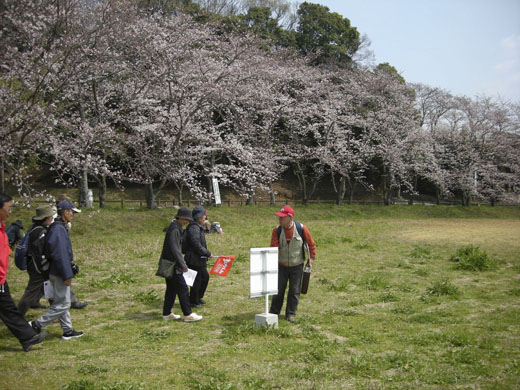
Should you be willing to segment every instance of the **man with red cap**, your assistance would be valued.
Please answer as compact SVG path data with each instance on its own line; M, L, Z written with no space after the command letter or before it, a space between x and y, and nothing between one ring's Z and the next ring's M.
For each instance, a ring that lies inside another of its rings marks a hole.
M285 315L288 322L295 322L295 318L297 307L299 302L306 247L308 247L309 253L309 258L308 265L311 266L315 258L315 254L316 248L315 243L307 227L300 223L294 220L294 210L289 206L284 206L279 212L275 213L279 218L279 226L273 229L270 247L279 247L278 286L278 294L273 297L270 312L279 315L283 305L286 287L289 282Z

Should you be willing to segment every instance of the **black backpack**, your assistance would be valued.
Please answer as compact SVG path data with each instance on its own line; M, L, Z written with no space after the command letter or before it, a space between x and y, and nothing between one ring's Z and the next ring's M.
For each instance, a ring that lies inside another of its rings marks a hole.
M48 258L44 255L44 250L46 242L46 238L48 229L43 226L37 226L31 230L30 237L28 245L27 254L27 258L34 266L36 271L40 274L46 279L50 278L49 277L49 266L50 266ZM29 232L26 234L29 235Z
M18 244L15 250L15 254L14 257L15 261L15 265L21 270L26 270L27 268L27 255L29 236L29 232L27 232L27 233L23 238Z

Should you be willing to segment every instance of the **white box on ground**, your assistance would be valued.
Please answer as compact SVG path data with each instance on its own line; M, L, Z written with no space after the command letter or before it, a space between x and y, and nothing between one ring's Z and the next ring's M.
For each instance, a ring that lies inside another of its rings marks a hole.
M256 326L267 328L271 327L275 329L279 328L278 327L278 315L269 313L264 313L260 314L256 314L255 317L255 322Z

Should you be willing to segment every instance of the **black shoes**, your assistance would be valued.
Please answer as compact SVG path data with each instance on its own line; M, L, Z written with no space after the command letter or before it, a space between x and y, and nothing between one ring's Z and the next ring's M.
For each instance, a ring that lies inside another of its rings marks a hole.
M191 302L189 303L190 307L195 308L197 308L201 306L206 305L206 302L203 300L201 299L196 303Z
M32 309L45 309L48 307L44 305L43 305L38 302L37 304L34 304L29 307Z
M65 340L69 340L74 338L78 338L83 336L83 332L72 330L64 333L63 332L62 339Z
M22 343L23 350L26 352L30 351L34 345L41 343L45 338L47 336L47 332L43 331L45 332L38 333L30 339Z
M33 321L28 323L33 329L35 332L35 333L39 334L41 331L41 326L37 320Z
M78 301L71 304L71 306L72 309L81 309L85 308L88 304L87 302L80 302Z

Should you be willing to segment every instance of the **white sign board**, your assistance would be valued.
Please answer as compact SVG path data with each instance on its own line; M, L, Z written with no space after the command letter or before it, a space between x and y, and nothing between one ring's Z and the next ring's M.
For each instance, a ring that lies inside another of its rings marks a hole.
M213 177L212 179L213 191L215 199L215 204L217 205L221 205L221 199L219 189L218 179L217 179Z
M250 248L250 294L251 298L272 295L276 295L278 292L278 247L270 247L266 248Z

